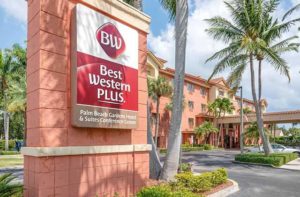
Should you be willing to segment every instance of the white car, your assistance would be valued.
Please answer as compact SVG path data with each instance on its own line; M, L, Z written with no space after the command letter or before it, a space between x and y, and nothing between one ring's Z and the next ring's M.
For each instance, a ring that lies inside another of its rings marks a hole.
M298 153L299 157L300 155L300 151L299 149L289 148L286 147L282 145L278 144L271 144L272 147L275 153L281 153L279 152L286 153ZM262 152L263 150L263 146L259 146L261 147L257 147L247 148L248 152Z

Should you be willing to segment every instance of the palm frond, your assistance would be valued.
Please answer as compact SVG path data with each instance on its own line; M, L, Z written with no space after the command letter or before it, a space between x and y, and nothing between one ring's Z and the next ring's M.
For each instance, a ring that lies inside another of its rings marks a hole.
M294 12L300 9L300 4L298 4L292 8L285 13L282 19L282 21L283 21Z
M163 7L163 8L167 10L169 14L170 20L173 20L171 21L175 20L176 14L176 0L160 0L161 4Z
M290 79L289 66L288 66L286 61L277 54L279 53L277 53L272 50L268 48L262 47L264 48L262 48L265 53L267 61L277 70L283 75L287 77L289 82L290 82Z

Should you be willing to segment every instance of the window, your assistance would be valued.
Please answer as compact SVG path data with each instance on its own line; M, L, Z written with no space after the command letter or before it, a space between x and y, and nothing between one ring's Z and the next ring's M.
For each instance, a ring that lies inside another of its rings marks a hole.
M148 66L147 69L148 76L153 77L155 77L155 70L152 66Z
M192 101L188 101L188 105L190 110L193 110L194 108L194 102Z
M202 87L200 89L200 93L202 96L206 96L206 88Z
M224 91L223 90L219 90L219 96L224 97Z
M187 88L190 93L193 92L194 92L194 85L190 83L187 83Z
M201 104L201 111L202 113L206 113L207 111L207 106L205 104Z
M192 128L194 127L194 118L188 118L189 127Z

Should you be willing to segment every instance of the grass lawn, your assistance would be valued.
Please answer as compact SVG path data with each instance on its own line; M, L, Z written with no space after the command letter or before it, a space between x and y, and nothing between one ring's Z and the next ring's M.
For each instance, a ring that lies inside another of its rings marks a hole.
M0 155L0 165L1 169L3 167L10 167L19 165L23 165L23 156L21 155L10 155L4 156Z

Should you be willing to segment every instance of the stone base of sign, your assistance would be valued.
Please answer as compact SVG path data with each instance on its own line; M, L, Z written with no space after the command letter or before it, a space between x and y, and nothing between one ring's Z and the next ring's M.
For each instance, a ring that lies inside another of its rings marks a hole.
M133 194L146 184L146 182L149 176L149 152L132 152L126 153L104 154L75 155L65 156L38 157L28 156L24 156L24 197L40 196L49 196L74 197L81 196L88 197L105 196L109 197L118 194L118 196L129 196Z
M117 192L119 196L130 196L140 189L146 182L149 176L149 149L147 145L139 145L147 143L147 72L146 68L147 48L147 35L149 31L150 18L119 0L28 0L28 20L27 75L27 147L22 150L24 157L24 197L48 197L52 196L59 197L91 197L114 196ZM71 60L72 26L71 22L72 12L78 3L100 12L138 31L138 110L137 115L138 127L133 129L95 128L79 128L71 125L71 71L72 65Z

